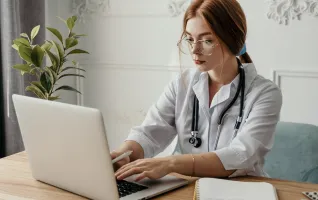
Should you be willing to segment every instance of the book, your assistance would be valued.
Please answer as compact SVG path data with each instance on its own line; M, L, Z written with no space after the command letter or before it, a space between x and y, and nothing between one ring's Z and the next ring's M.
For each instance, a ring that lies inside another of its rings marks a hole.
M200 178L195 182L194 200L256 200L254 199L261 200L278 200L276 189L272 184L264 182L247 182L228 180L224 179L212 178Z

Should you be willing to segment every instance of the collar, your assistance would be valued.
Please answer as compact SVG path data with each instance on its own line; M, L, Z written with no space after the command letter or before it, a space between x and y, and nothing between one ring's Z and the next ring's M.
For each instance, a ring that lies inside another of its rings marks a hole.
M196 79L192 88L199 101L199 105L202 107L207 107L208 104L209 106L209 96L208 83L209 77L207 72L202 72Z
M207 106L210 105L209 100L209 96L208 83L209 77L207 72L201 72L196 78L192 87L194 92L198 99L200 103L200 106L203 107L210 108ZM231 94L233 90L235 94L236 89L238 88L239 80L239 75L237 75L233 80L232 82L226 85L222 86L218 92L212 100L211 106L210 109L211 108L227 100L231 95ZM244 63L243 66L244 71L245 75L245 96L246 94L257 75L257 72L253 63Z
M245 74L245 92L247 92L255 78L256 78L257 74L257 72L254 64L252 63L245 63L244 62L243 67ZM234 80L230 83L234 90L236 90L238 86L239 82L239 75L237 75ZM245 94L246 96L246 93Z

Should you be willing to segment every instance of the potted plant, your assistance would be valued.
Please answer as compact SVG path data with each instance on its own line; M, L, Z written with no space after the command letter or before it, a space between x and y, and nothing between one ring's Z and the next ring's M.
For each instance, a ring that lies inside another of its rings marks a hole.
M58 29L47 27L47 30L51 32L58 40L45 40L43 44L33 44L34 39L37 35L40 29L40 25L34 27L29 35L25 33L20 34L21 37L14 39L12 47L16 50L23 61L26 61L22 64L17 64L11 67L15 69L20 70L22 75L27 73L37 78L33 81L25 88L26 91L30 91L40 98L48 100L56 100L60 98L55 92L61 90L67 90L81 93L73 87L66 85L58 86L59 80L65 77L72 76L77 76L85 78L84 76L78 73L70 73L71 70L77 70L86 71L78 67L78 63L74 60L70 61L69 57L74 54L88 54L88 52L84 50L76 48L80 37L87 36L82 34L76 34L73 30L77 20L77 16L73 16L65 20L60 18L66 25L68 28L68 34L66 38L64 38ZM47 56L51 62L48 66L43 61Z

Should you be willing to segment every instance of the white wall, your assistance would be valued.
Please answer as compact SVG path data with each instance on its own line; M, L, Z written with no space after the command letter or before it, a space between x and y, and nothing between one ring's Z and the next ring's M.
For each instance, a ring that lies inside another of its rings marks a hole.
M288 25L280 25L273 20L268 20L266 16L268 9L268 4L259 1L245 0L239 0L246 14L248 23L248 33L247 48L253 59L260 74L275 81L281 87L283 94L283 105L281 115L281 120L314 124L318 125L318 106L317 102L318 92L318 24L318 17L313 17L306 13L301 16L301 20L290 20ZM305 1L299 0L297 5L301 5ZM315 11L318 15L318 7L316 3Z
M141 123L150 105L155 102L166 84L180 72L178 61L176 45L181 29L182 15L171 17L168 11L169 0L135 0L131 1L117 0L112 0L110 12L104 16L95 18L80 25L79 30L89 35L85 40L83 45L91 54L86 57L81 57L81 62L87 71L83 84L84 96L82 105L99 108L103 113L111 150L116 148L126 137L131 127ZM253 60L259 73L267 78L274 80L282 89L284 97L281 120L318 124L318 106L315 102L318 96L317 88L318 84L318 18L303 15L300 21L292 20L289 25L280 25L274 21L266 18L266 14L268 10L268 5L262 1L246 0L239 0L247 16L248 27L247 49ZM55 16L57 12L64 17L68 13L70 2L58 0L57 11L51 10L50 17ZM65 95L67 102L76 102L76 96ZM193 65L188 59L183 64L188 67Z
M89 32L89 42L86 47L92 52L91 57L84 62L87 73L87 77L84 82L84 105L89 106L97 107L101 109L104 115L106 127L111 149L118 147L125 139L131 127L140 124L144 118L148 109L154 101L158 98L164 87L171 79L175 77L180 70L176 62L177 57L174 55L177 49L176 43L181 29L180 23L180 19L169 17L167 11L167 1L151 1L134 1L134 3L127 4L122 1L117 1L112 4L112 15L85 24L87 30L94 30Z

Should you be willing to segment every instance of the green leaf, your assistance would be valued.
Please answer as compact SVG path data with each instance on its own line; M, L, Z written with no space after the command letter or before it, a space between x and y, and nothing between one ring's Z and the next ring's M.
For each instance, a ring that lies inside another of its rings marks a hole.
M73 32L70 32L69 37L72 37L77 35Z
M75 35L74 38L78 39L82 36L88 36L86 35L82 35L84 34L80 35Z
M67 21L62 18L58 16L56 17L58 18L66 24L68 24L65 22Z
M49 68L46 68L47 73L49 76L50 81L53 86L54 84L56 79L55 78L52 72Z
M30 40L29 36L25 33L21 33L20 36L27 38L29 40Z
M18 38L13 41L15 45L16 44L18 46L23 45L29 47L30 47L30 44L28 40L24 38Z
M62 44L63 44L63 38L61 34L57 29L48 27L46 28L52 33L59 39Z
M40 46L36 45L33 49L31 53L31 60L34 65L38 67L41 67L43 61L44 53L44 52Z
M85 34L81 34L73 36L77 39L83 36L88 36Z
M18 51L18 45L14 44L11 46L16 50Z
M71 17L67 19L67 25L70 31L72 30L75 24L75 23L72 17Z
M86 72L85 71L85 70L81 68L75 67L66 67L60 72L63 72L70 69L76 69L82 71Z
M72 37L69 37L71 38L67 38L65 41L66 47L66 49L68 49L77 45L78 44L78 40L76 38Z
M21 33L20 36L27 38L30 37L25 33Z
M55 72L58 68L60 63L58 58L57 55L53 54L50 50L45 50L45 51L49 57L53 66L53 70L54 68Z
M40 47L45 51L46 50L50 50L52 46L52 43L51 43L47 41Z
M64 77L69 76L76 76L85 78L83 75L79 74L65 74L61 75L58 79L58 80Z
M51 100L52 101L60 99L59 96L51 96L47 98L49 99L47 100Z
M59 44L54 41L52 41L53 45L55 48L57 53L58 53L60 60L61 63L63 61L64 53L64 49L62 48L61 47Z
M31 69L29 73L33 75L35 75L36 72L34 72L38 69L42 70L40 69L42 68L40 68L35 67Z
M32 84L30 85L32 85L40 89L43 94L45 94L49 92L43 87L39 81L34 81L30 83Z
M47 67L47 69L52 73L54 80L54 84L57 80L57 74L52 67Z
M66 55L75 54L79 54L84 53L88 54L90 53L84 50L79 49L75 49L71 51Z
M73 62L72 60L73 65L77 65L79 63L77 62L73 60Z
M52 84L50 78L50 76L47 71L45 71L41 74L40 79L41 84L46 90L47 91L51 91L53 85Z
M41 90L37 87L33 85L29 86L27 86L25 90L28 91L30 91L37 95L39 98L46 99L45 93L44 95Z
M33 40L35 38L39 31L40 27L40 25L39 25L35 27L34 27L31 32L31 40Z
M27 62L32 62L31 59L31 55L32 49L29 47L28 47L21 45L20 47L19 45L18 51L21 58Z
M74 22L74 24L77 20L77 16L72 16L72 18Z
M53 92L60 90L64 90L73 91L81 94L81 92L70 86L64 85L59 87Z
M19 70L23 71L24 72L30 72L32 68L32 67L26 64L16 64L18 65L14 65L13 68Z

